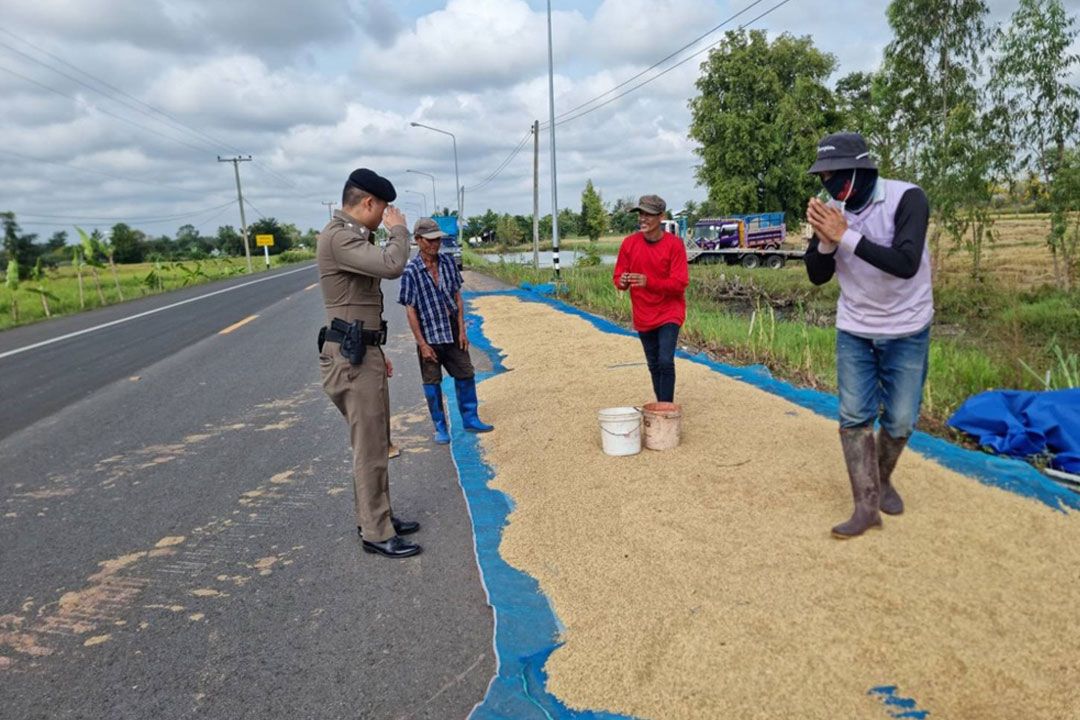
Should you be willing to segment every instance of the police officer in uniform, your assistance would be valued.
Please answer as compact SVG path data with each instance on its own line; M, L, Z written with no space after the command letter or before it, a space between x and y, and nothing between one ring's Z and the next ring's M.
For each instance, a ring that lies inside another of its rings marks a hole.
M358 169L351 173L343 188L342 205L318 236L317 255L320 283L327 315L327 326L321 330L319 360L324 390L348 422L353 456L355 509L364 551L395 558L408 557L420 553L422 547L401 537L419 530L419 524L395 518L391 510L388 475L388 423L390 414L387 378L393 368L380 347L386 342L386 327L382 320L383 298L379 282L401 276L409 255L409 233L403 213L389 204L397 197L392 183L369 169ZM373 234L381 222L389 229L389 240L384 248L375 244Z

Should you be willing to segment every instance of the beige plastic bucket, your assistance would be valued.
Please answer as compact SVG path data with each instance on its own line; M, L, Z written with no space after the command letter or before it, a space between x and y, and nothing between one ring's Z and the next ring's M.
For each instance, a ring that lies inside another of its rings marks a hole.
M646 448L653 450L665 450L674 448L679 445L681 437L681 407L675 403L661 402L656 402L643 405L644 444Z
M601 432L602 449L607 455L616 456L624 456L638 454L641 450L641 428L642 416L640 411L633 407L617 407L601 409L598 414Z

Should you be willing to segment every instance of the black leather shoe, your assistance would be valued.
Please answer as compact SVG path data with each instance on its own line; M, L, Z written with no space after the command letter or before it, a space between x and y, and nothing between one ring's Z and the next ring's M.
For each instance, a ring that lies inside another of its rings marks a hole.
M362 540L362 547L365 552L379 554L393 558L404 558L420 554L422 550L421 545L410 543L397 535L395 535L385 541L377 542Z
M420 530L421 527L419 523L414 521L401 520L395 517L392 517L392 524L397 535L405 535L412 534ZM357 526L358 533L362 538L362 531L360 526Z

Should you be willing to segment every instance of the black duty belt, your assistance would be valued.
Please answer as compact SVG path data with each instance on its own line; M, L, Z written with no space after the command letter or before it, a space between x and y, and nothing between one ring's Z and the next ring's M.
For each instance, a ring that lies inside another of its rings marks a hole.
M380 346L385 344L387 340L387 322L380 322L379 330L364 330L362 321L356 321L349 323L335 317L331 323L330 327L321 327L318 336L318 347L321 354L325 341L337 342L342 355L347 358L352 365L359 365L363 362L367 346Z
M387 340L387 323L384 321L380 323L380 330L368 330L361 327L360 334L361 341L366 345L373 346L381 346L386 344ZM343 331L335 328L333 323L330 328L326 328L325 340L332 342L343 343L348 331Z

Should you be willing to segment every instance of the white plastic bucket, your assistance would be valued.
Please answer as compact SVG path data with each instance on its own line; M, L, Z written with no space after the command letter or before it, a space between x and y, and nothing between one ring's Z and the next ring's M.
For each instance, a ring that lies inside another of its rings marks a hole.
M640 453L642 445L641 427L642 417L641 412L635 407L614 407L600 410L598 414L600 425L603 451L609 456L625 456Z

